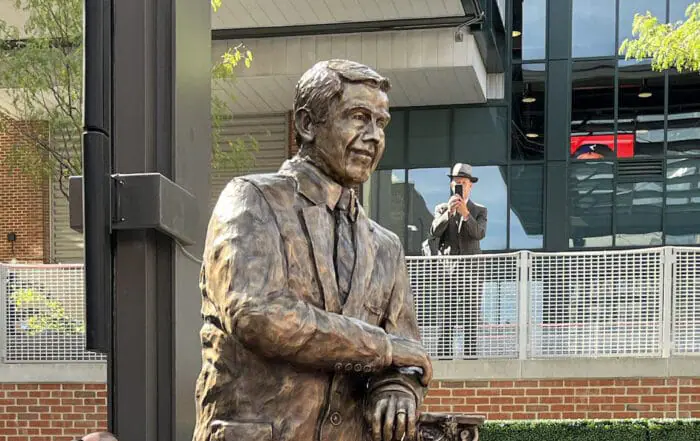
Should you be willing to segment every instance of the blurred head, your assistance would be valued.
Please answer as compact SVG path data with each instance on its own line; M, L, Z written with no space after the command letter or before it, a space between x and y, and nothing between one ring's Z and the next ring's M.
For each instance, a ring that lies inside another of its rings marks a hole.
M463 199L469 198L473 184L472 180L468 178L464 177L453 177L450 184L451 192L454 193L457 184L461 184L463 188L463 191L461 195Z
M82 437L77 441L119 441L111 433L107 432L95 432Z
M458 184L462 184L463 190L461 196L465 199L469 198L472 187L478 181L477 177L473 176L473 170L471 165L462 163L456 163L452 168L451 172L447 175L451 178L450 186L451 192L455 194L455 189Z
M366 181L375 169L384 152L385 144L384 131L390 119L388 93L390 86L389 81L365 65L345 60L331 60L317 63L303 74L296 87L294 107L295 129L295 139L300 148L298 155L310 159L339 184L346 186L356 186Z

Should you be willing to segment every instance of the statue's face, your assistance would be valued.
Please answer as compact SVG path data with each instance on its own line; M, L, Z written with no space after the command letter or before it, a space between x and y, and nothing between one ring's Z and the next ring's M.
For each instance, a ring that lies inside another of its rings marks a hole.
M315 144L318 156L333 179L345 186L356 186L365 182L375 169L384 152L385 144L385 136L384 131L390 119L388 95L380 89L357 83L348 83L345 87L341 98L331 103L326 121L315 128Z

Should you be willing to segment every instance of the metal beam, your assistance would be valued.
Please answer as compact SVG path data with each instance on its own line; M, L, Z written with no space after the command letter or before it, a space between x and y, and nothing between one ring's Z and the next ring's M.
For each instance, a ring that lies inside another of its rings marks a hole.
M213 40L235 40L257 38L292 37L300 36L359 33L389 31L423 29L430 29L459 26L477 16L473 14L464 16L387 20L356 22L348 22L321 24L266 27L214 29L211 34Z

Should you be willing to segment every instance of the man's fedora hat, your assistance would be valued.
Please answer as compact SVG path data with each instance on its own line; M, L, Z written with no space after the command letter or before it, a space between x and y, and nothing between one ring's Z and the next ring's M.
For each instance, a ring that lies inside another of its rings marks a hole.
M456 163L453 167L451 173L447 176L451 178L458 177L464 177L468 178L471 182L476 183L478 180L478 178L472 175L472 166L468 164Z

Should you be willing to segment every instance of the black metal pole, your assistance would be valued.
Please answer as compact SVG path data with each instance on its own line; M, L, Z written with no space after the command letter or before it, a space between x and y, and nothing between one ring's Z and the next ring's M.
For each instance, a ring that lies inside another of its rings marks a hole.
M86 339L87 349L108 354L110 347L112 299L111 217L111 145L111 0L86 0L84 4L84 49L85 53L84 80L84 121L82 166L83 170L83 193L84 209L83 213L86 310Z

